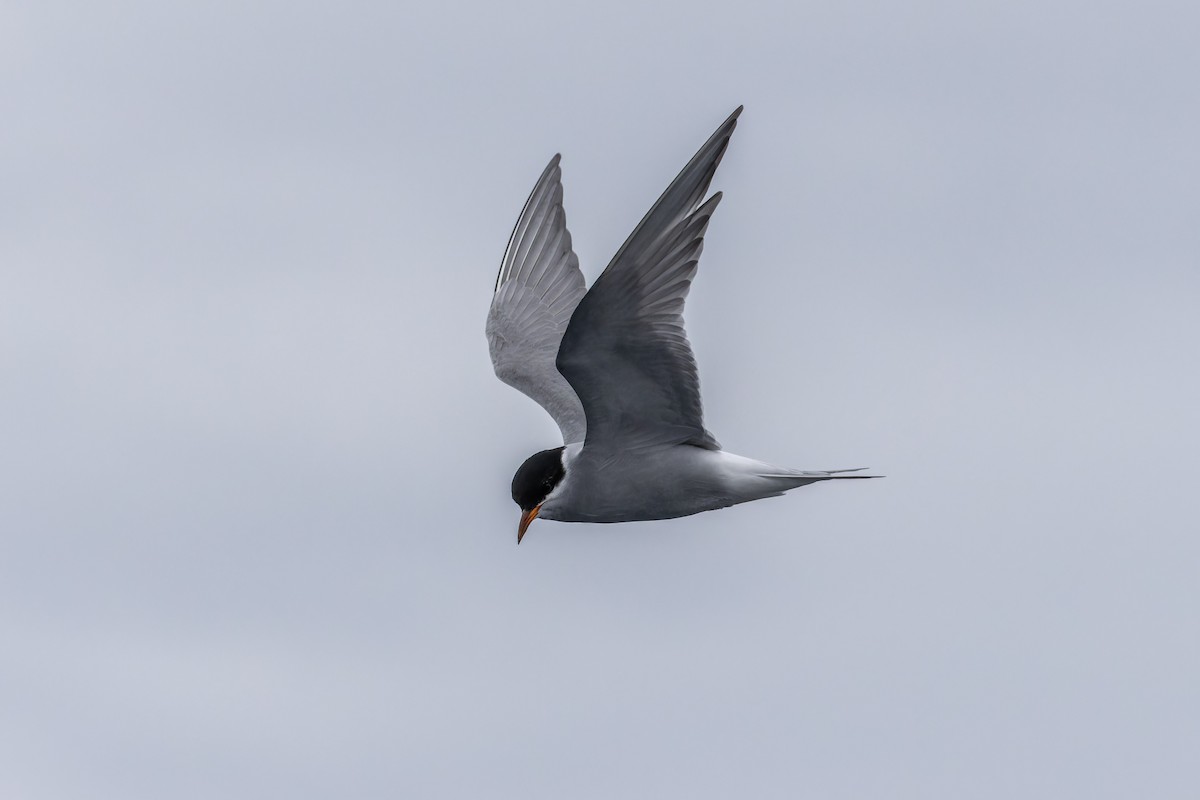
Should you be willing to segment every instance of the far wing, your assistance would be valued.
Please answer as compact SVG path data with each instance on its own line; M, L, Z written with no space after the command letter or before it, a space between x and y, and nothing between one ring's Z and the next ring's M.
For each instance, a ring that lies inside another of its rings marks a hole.
M558 425L566 443L583 441L586 429L585 417L578 396L555 366L555 357L572 313L585 293L585 285L566 225L562 201L560 155L555 155L543 172L528 199L515 226L503 258L486 324L486 334L496 376L542 405Z
M587 420L586 449L593 451L617 452L635 448L685 443L716 450L720 445L704 427L696 364L682 324L684 301L696 271L708 222L721 197L719 193L702 203L741 112L740 106L701 148L646 215L581 302L571 319L558 354L557 366L581 399Z

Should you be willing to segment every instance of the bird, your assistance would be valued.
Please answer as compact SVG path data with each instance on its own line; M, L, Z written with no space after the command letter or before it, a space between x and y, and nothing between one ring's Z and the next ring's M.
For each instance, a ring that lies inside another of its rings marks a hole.
M542 406L559 427L564 444L532 454L515 472L510 493L521 511L517 533L518 545L535 518L569 522L615 523L676 518L779 495L791 489L821 481L879 476L854 474L864 469L805 471L782 468L725 451L704 425L697 366L683 325L684 302L695 275L709 222L722 198L721 192L705 197L744 107L739 106L712 134L649 210L588 290L565 221L560 153L553 156L534 186L509 237L496 280L485 331L495 375Z

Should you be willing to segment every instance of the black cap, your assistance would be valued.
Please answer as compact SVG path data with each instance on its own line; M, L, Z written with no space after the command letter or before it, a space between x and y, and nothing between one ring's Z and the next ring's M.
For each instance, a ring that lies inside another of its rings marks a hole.
M512 484L512 497L522 510L528 511L540 505L566 474L562 464L562 452L565 447L559 447L542 451L529 457L515 473Z

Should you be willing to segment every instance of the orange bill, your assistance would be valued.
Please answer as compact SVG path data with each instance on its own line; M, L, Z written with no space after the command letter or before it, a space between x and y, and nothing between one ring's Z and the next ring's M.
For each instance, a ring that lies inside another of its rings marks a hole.
M518 529L518 543L519 545L530 523L538 516L541 506L540 504L527 511L523 511L521 517Z

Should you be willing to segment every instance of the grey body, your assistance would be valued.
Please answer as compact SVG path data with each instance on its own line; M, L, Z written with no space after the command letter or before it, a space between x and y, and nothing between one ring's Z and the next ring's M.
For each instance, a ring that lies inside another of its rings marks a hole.
M782 494L787 490L815 482L843 476L828 472L802 472L783 469L724 451L685 445L674 445L626 453L607 461L586 457L580 444L564 447L563 459L567 477L543 502L539 517L558 521L608 523L681 517Z
M772 496L815 481L866 476L837 474L853 470L810 472L782 469L723 451L704 425L696 365L683 325L683 305L696 271L708 224L722 194L704 198L741 113L740 107L711 136L650 210L587 292L566 226L558 155L545 168L517 221L501 266L485 330L496 375L542 405L553 416L563 436L561 467L540 492L539 476L518 473L513 486L536 492L540 500L524 509L521 532L534 516L569 522L619 522L679 517Z

